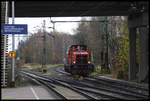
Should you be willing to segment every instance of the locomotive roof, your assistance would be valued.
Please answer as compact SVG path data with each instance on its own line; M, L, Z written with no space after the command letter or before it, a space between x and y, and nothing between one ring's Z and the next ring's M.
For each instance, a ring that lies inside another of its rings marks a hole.
M73 47L81 46L82 47L88 47L85 45L71 45L71 49Z

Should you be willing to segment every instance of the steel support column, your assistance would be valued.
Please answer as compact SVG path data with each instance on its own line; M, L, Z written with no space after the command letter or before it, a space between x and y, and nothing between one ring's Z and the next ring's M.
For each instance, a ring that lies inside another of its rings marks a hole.
M139 57L140 55L139 62L139 68L140 66L138 76L139 77L139 81L144 80L147 75L148 75L149 67L149 63L148 58L149 54L148 49L149 44L148 43L148 33L149 35L147 28L140 28L140 32L139 43L140 47L139 48Z
M141 19L141 27L139 28L140 32L139 39L139 57L140 55L139 62L139 71L138 76L139 82L140 82L146 79L147 76L148 78L149 70L149 60L148 62L149 52L148 50L149 46L149 20L148 11L146 14L146 12L142 14Z
M136 28L129 28L129 62L128 75L129 73L128 77L130 81L131 81L136 79Z

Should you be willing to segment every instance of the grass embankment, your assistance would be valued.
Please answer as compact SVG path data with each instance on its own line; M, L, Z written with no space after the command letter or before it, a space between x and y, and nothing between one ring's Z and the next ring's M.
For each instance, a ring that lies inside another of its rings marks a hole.
M29 68L36 71L42 72L42 68L43 69L41 64L25 64L21 67L25 68ZM52 67L59 66L60 65L64 65L62 64L47 64L46 66L47 70Z
M102 71L102 70L100 65L96 65L95 67L96 71L91 73L91 75L96 76L102 76L110 74L110 73L106 71Z

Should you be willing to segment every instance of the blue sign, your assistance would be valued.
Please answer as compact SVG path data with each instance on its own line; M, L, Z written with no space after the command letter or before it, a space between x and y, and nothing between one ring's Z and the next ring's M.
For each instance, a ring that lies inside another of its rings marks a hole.
M28 31L27 26L27 24L2 24L2 25L1 29L2 27L1 32L3 34L27 34L28 33L27 29Z

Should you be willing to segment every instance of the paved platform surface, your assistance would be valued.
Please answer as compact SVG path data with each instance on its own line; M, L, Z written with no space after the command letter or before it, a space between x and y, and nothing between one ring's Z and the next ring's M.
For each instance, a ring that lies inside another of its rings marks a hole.
M50 94L47 90L46 90L40 86L28 86L26 87L12 88L2 88L1 90L1 94L2 100L5 99L56 99L51 95Z

